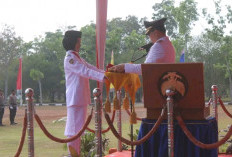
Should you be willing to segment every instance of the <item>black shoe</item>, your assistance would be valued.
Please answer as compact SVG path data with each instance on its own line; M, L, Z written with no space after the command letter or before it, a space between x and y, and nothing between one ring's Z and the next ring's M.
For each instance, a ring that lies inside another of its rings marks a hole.
M11 124L11 125L15 125L18 124L14 122L12 123Z
M6 125L0 124L0 126L4 126Z

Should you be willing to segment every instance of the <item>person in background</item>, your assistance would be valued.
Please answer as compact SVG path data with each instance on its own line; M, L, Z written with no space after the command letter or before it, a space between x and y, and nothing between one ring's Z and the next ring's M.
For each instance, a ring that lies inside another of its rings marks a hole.
M87 105L91 103L90 94L89 79L95 80L100 82L104 82L105 77L104 75L105 71L101 70L94 66L88 63L82 58L79 56L79 52L81 45L81 38L82 32L78 31L70 30L66 31L62 42L63 46L66 51L66 55L64 59L64 68L66 84L66 94L67 114L67 118L65 130L65 136L69 137L73 136L79 132L83 126L86 120L87 109ZM69 150L69 154L73 157L81 155L80 154L81 137L67 144Z
M0 89L0 126L4 126L2 122L3 117L4 113L4 96L3 91L4 90Z
M17 99L16 94L14 89L13 91L12 89L11 94L9 97L9 103L10 117L10 123L11 125L15 125L18 123L15 122L15 118L17 110Z
M166 35L166 29L164 25L165 21L168 19L164 18L157 20L152 22L144 21L144 23L146 30L146 35L148 35L150 40L153 44L150 49L144 63L175 63L175 50L171 42L167 36ZM141 64L131 64L127 63L125 64L121 64L114 66L109 69L110 72L129 73L133 73L140 74L140 76L142 72L141 68Z

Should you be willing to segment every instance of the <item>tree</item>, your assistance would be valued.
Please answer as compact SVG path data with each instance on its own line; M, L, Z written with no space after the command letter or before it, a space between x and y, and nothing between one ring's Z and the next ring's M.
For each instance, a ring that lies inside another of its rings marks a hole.
M187 46L188 42L191 38L190 34L193 26L194 22L198 20L199 15L197 11L197 5L195 1L193 0L187 0L181 1L177 7L174 6L175 2L174 0L164 0L160 3L156 3L153 7L154 11L153 15L153 19L156 20L163 17L169 18L168 19L166 23L166 27L168 36L175 40L175 48L179 45L183 45L183 46L180 51L180 47L178 47L177 52L181 52L184 48L186 53L188 50ZM176 53L178 60L179 58L180 53Z
M219 84L219 82L222 82L220 78L221 75L223 75L221 70L219 70L215 69L214 65L220 57L220 53L218 53L218 48L219 50L220 46L219 42L214 41L208 38L207 37L206 35L202 35L202 36L195 37L190 41L189 46L189 56L187 57L191 58L191 62L200 62L204 63L204 74L205 84L204 82L205 88L205 92L207 97L210 97L211 95L211 86L214 84Z
M0 35L0 64L3 70L3 72L5 76L5 97L7 97L8 93L8 83L9 75L8 77L9 71L9 67L13 61L14 59L19 58L20 54L22 54L21 48L23 43L23 39L22 41L21 37L16 37L14 30L15 29L11 27L6 25L5 26L3 31Z
M38 81L40 94L40 104L44 103L43 102L42 95L42 90L41 79L45 78L44 77L44 74L38 70L34 69L31 69L30 72L30 76L34 81Z
M232 23L232 13L231 6L227 5L226 6L227 11L226 16L223 14L222 10L226 11L224 10L226 9L222 9L221 2L222 1L218 0L214 2L216 10L215 15L212 15L206 12L208 11L205 9L202 11L204 16L205 16L208 23L212 27L206 29L207 37L212 40L218 43L219 47L217 51L218 56L216 61L213 63L215 68L222 71L226 71L224 75L226 79L227 77L229 81L229 88L231 100L232 102L232 73L231 68L232 56L231 45L232 43L231 36L227 36L225 32L226 27L231 23Z
M177 27L177 22L174 15L175 9L175 5L174 7L175 1L173 0L162 0L162 2L161 3L157 3L152 7L154 11L152 19L155 20L165 17L169 19L167 21L166 23L167 35L171 37L172 38L176 38L177 36L177 31L178 25Z
M79 53L81 57L85 59L85 60L93 65L96 65L96 47L95 49L96 43L96 37L95 28L95 24L91 23L90 25L87 25L81 28L82 34L82 43L81 48Z
M64 95L65 93L64 87L61 83L64 79L63 64L63 60L65 55L65 51L63 48L62 44L63 34L60 29L55 31L57 32L47 32L45 33L45 37L33 40L33 52L30 57L30 58L31 59L27 62L31 64L30 67L31 67L38 70L44 74L45 79L41 80L41 82L45 88L43 88L43 92L51 102L55 102L55 96L58 95ZM30 69L28 69L27 73L30 73Z

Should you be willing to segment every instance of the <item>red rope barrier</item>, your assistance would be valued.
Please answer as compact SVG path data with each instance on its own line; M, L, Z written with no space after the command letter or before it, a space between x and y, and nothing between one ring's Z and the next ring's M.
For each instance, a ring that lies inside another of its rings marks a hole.
M111 121L114 122L115 115L115 111L117 110L114 110L112 114L112 116ZM106 128L108 129L102 130L102 132L103 134L109 131L110 129L110 127ZM94 133L95 133L95 130L91 129L88 127L86 129L91 132Z
M232 118L232 116L228 111L225 106L220 97L219 96L219 101L221 105L222 108L227 115L231 118Z
M191 133L187 128L181 116L179 115L177 115L176 118L178 121L178 123L182 129L185 134L191 142L201 148L206 149L212 149L217 148L223 144L229 139L232 134L232 125L230 128L228 132L225 136L224 138L223 138L219 141L215 143L209 144L205 144L197 140Z
M130 116L131 116L131 112L127 109L126 110L127 114ZM136 120L142 121L142 118L140 118L136 117Z
M165 113L164 109L163 109L160 116L159 117L157 121L153 127L148 133L148 134L139 140L135 141L130 141L119 135L115 128L113 124L110 120L110 119L109 115L105 112L105 110L103 110L104 112L105 118L107 122L110 127L111 130L117 139L118 139L124 143L128 144L129 145L138 145L143 143L144 142L153 135L153 134L159 127L161 123L164 118L164 111Z
M61 143L65 143L70 142L80 137L83 133L89 124L92 118L92 112L91 115L88 116L87 120L81 130L75 135L71 137L66 139L62 139L55 137L49 133L47 129L46 129L38 115L36 113L34 116L39 126L46 136L50 139L57 142Z
M20 155L24 144L26 132L26 127L27 129L26 125L27 127L27 114L25 109L25 114L23 124L22 134L19 146L17 151L14 157L19 157L19 155Z

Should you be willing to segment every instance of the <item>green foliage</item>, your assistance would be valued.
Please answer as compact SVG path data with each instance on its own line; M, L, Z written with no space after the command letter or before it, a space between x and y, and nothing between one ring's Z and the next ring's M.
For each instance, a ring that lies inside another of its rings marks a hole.
M226 144L223 144L220 148L219 152L224 153L226 153L227 147L230 145Z
M138 139L139 129L137 129L136 129L134 134L133 132L133 141L136 141ZM122 146L123 151L124 150L128 150L129 146L123 143ZM131 133L128 134L128 135L131 140Z
M84 135L82 136L81 137L81 156L86 157L94 157L96 154L96 149L95 134L88 131L85 131ZM105 138L105 134L103 134L102 141L103 151L103 155L105 150L106 151L108 149L109 139L107 138ZM67 150L67 144L64 144L63 147L64 150Z
M14 61L15 59L19 58L20 55L22 55L22 51L23 39L22 41L21 37L16 37L16 35L13 28L7 25L5 25L3 30L0 34L0 61L1 73L0 71L1 76L0 81L2 81L4 82L5 90L4 88L5 93L5 97L7 97L8 93L8 86L9 76L11 72L11 71L8 70L11 69L11 65ZM15 88L16 87L12 88L15 89ZM2 85L3 87L3 84Z
M163 17L167 17L166 26L167 34L171 39L176 51L176 62L179 62L180 55L183 49L185 49L185 58L186 62L204 62L204 71L206 98L211 94L211 84L217 84L220 88L221 92L224 97L232 97L232 79L231 75L232 65L232 40L231 34L225 34L227 28L232 22L232 10L230 5L222 6L219 0L215 1L216 15L209 14L206 9L202 9L202 14L208 23L207 29L199 36L191 37L191 31L200 14L197 9L197 3L193 0L183 0L177 2L173 0L163 0L159 3L154 3L153 10L154 10L152 19L156 20ZM35 97L38 101L39 95L39 90L37 85L30 76L31 69L35 69L41 72L45 76L41 81L43 92L43 96L46 102L65 101L65 82L63 65L63 61L65 54L62 44L63 35L66 29L76 29L75 26L69 26L64 29L58 29L53 32L47 32L42 36L36 38L32 41L26 43L19 37L17 37L12 27L6 25L4 30L0 34L0 89L6 87L5 92L8 93L7 88L14 89L17 77L18 65L18 56L23 55L23 89L30 87L34 89L35 93ZM114 53L114 64L126 63L143 55L146 51L138 51L138 48L149 42L147 37L144 34L144 28L143 23L146 17L140 19L135 16L128 16L124 19L120 18L115 18L107 21L105 58L105 66L110 63L112 50ZM96 65L96 27L94 23L90 23L80 29L82 32L82 44L80 54L86 61L93 65ZM90 89L96 88L96 81L90 81ZM144 59L140 59L135 63L143 63ZM139 94L136 100L141 100L142 94Z
M82 43L80 52L80 56L85 59L85 60L93 65L96 65L96 47L95 49L96 43L95 45L96 41L95 24L91 23L90 25L87 25L81 28L82 34Z
M81 156L88 157L94 157L96 153L96 149L95 134L90 132L86 131L84 135L83 137L82 135L81 142ZM109 138L108 140L105 136L105 134L101 134L103 135L102 138L102 144L103 154L104 156L104 151L107 149L109 148L107 147L109 142Z
M44 74L38 70L34 69L31 69L30 72L30 76L33 80L37 81L42 79L43 77L44 79Z
M160 3L156 3L153 7L154 11L153 15L153 19L156 20L160 18L165 17L169 20L166 21L166 27L168 36L170 36L173 41L173 44L175 48L176 52L176 60L178 63L180 56L180 55L183 49L185 50L185 58L187 58L188 52L188 44L191 39L191 38L190 34L195 21L197 21L199 15L197 11L197 3L193 0L184 0L179 2L179 4L176 4L174 0L164 0ZM190 60L186 59L184 60L188 61Z
M155 20L165 17L168 18L167 22L165 22L166 24L167 34L172 38L176 38L177 36L177 31L176 33L177 27L178 29L177 23L174 16L175 6L174 8L175 1L173 0L164 0L160 3L157 3L152 7L154 11L152 19Z

